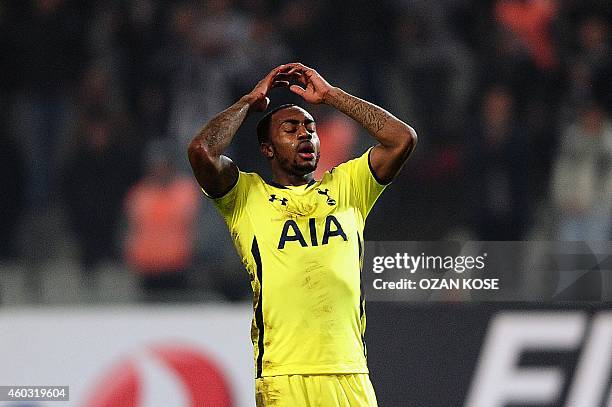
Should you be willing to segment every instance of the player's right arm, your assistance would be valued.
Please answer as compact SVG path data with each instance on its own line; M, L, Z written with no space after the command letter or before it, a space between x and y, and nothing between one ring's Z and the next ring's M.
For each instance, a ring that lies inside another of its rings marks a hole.
M222 154L227 148L249 112L254 111L264 111L269 103L268 92L275 86L288 86L288 81L284 80L284 72L290 68L281 65L272 70L266 77L259 82L251 92L244 96L237 102L210 120L200 131L191 142L188 149L188 155L191 166L198 183L210 197L219 197L228 192L237 181L239 170L231 159Z

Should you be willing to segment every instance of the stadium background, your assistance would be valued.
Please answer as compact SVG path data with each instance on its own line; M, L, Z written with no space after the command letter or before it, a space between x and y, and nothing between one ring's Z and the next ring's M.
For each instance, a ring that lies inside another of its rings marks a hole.
M329 82L386 108L416 128L420 136L417 151L371 212L364 237L371 240L612 240L612 103L611 2L603 0L391 1L182 1L137 0L111 1L32 0L0 3L0 176L2 180L0 223L0 356L0 384L62 384L82 376L74 405L87 405L112 364L157 342L187 342L218 360L232 382L234 406L252 402L237 389L249 389L251 365L248 337L249 285L221 220L207 201L201 198L190 175L185 150L190 139L207 120L245 93L274 65L296 60L316 68ZM579 309L590 321L611 307L603 303L565 305L369 303L368 308L368 345L372 379L382 406L461 406L465 402L490 321L508 307L526 312L544 308L563 315ZM350 121L324 107L308 107L317 119L322 143L322 167L328 167L362 152L373 141ZM228 153L242 169L269 174L257 150L253 116L243 125ZM142 341L120 341L95 363L76 355L106 349L88 344L105 340L93 336L68 346L59 327L69 324L69 332L92 329L86 321L97 320L110 337L140 337ZM554 402L510 405L563 406L582 348L523 358L523 364L562 365L566 380ZM172 310L193 330L169 332L154 323L130 331L142 319L154 321ZM67 357L76 370L32 381L32 369L48 373ZM298 100L277 89L271 95L273 105ZM599 405L610 404L609 369ZM224 340L217 330L243 336L241 341ZM232 364L232 355L245 362L242 371ZM207 335L219 339L226 347L211 345Z

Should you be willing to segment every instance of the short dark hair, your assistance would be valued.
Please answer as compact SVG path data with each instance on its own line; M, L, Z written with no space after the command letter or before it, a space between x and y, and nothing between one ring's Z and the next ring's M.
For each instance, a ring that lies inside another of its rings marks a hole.
M269 142L269 135L272 115L277 112L284 109L292 107L299 107L298 105L289 103L281 105L273 109L264 115L258 122L256 128L257 135L258 141L260 145L266 142Z

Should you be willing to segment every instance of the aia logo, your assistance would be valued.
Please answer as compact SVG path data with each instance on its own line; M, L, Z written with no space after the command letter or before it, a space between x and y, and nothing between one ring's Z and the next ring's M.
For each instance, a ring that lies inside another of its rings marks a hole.
M105 374L97 384L84 405L86 407L158 407L166 406L181 407L232 407L232 401L229 382L217 364L197 350L182 346L155 346L147 349L143 353L119 362Z
M327 189L323 190L319 188L316 188L317 192L322 195L325 195L327 199L326 198L326 203L331 206L336 205L336 200L330 197L329 194L329 189L325 188Z

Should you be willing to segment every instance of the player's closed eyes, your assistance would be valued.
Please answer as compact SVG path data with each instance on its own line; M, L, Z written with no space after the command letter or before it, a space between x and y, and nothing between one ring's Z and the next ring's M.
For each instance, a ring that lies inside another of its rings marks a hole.
M288 133L293 133L297 131L297 127L295 126L290 126L292 127L287 127L283 128L283 132L284 131Z
M297 132L297 128L295 127L291 129L282 130L286 133L293 133ZM315 131L315 129L309 129L307 126L306 130L308 133L309 134L313 134Z
M298 130L297 126L293 126L291 127L283 128L282 130L285 132L290 133L294 133ZM310 133L314 133L316 130L313 124L311 127L310 125L306 127L307 132Z

